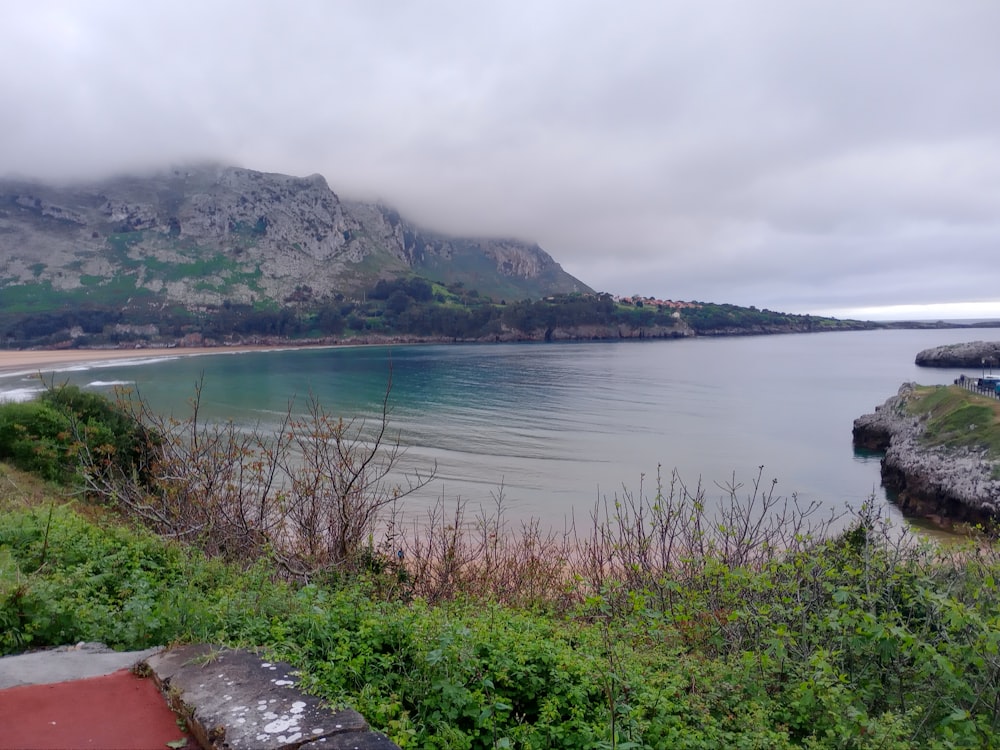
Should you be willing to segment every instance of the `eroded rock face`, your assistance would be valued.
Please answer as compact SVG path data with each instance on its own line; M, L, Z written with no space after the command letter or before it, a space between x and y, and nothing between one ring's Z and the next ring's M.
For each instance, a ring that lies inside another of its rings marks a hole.
M994 520L1000 515L1000 482L995 477L999 465L987 456L985 450L965 449L948 449L924 445L921 441L925 428L925 420L906 412L906 402L914 396L915 383L904 383L897 394L889 399L874 412L855 419L853 427L854 444L858 447L886 452L882 462L883 485L898 492L898 503L904 511L932 518L946 525L958 521L976 523Z
M0 180L0 276L6 284L37 284L64 291L127 281L126 285L190 307L269 300L280 305L302 301L305 286L313 299L351 294L371 288L377 280L415 273L446 283L457 281L488 295L534 298L550 294L592 290L568 274L539 246L514 240L454 238L419 229L386 206L340 200L320 174L302 178L223 166L199 166L143 177L127 177L69 188Z
M966 367L979 368L986 364L995 367L1000 366L1000 341L974 341L961 343L945 345L924 350L916 354L915 363L920 366L937 367Z

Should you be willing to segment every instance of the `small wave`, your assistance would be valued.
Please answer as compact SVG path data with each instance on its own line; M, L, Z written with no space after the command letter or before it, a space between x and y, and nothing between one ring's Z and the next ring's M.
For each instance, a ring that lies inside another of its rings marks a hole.
M172 360L179 359L184 355L164 355L155 357L96 360L83 362L42 364L19 370L13 370L2 373L2 378L25 377L36 377L40 374L76 372L83 372L88 370L115 367L129 367L156 364Z
M134 384L134 381L116 380L103 381L99 380L88 382L87 387L97 388L121 386L130 386Z
M99 369L113 367L125 367L142 366L161 363L167 361L179 359L179 356L169 355L152 357L97 360L60 367L54 371L83 371L93 369Z
M45 389L36 387L24 387L0 391L0 403L7 402L21 402L28 401L32 399Z

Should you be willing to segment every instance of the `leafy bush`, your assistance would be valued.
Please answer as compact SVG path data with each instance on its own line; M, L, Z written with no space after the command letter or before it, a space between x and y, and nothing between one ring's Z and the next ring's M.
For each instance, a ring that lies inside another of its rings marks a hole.
M81 442L81 448L91 453L106 464L114 464L118 470L127 473L139 472L149 459L149 452L162 443L162 435L150 430L133 416L121 401L111 400L98 393L87 392L74 385L62 385L57 387L50 387L40 395L40 401L51 405L69 416L73 424L75 438Z
M67 482L74 476L75 464L72 460L74 453L74 445L71 422L67 414L54 406L41 402L0 404L0 457L27 471L34 473L48 480Z
M0 404L0 459L9 460L17 466L49 480L68 484L77 478L81 462L88 464L96 471L107 472L114 466L121 473L129 474L140 473L148 451L157 438L118 405L99 394L86 392L73 385L50 386L33 402Z
M264 643L268 620L287 611L289 591L259 566L242 573L204 558L195 551L176 543L167 543L145 530L106 523L97 526L75 513L69 505L48 508L10 511L0 517L0 654L93 639L117 648L132 649L180 641L209 641L220 639L230 643Z

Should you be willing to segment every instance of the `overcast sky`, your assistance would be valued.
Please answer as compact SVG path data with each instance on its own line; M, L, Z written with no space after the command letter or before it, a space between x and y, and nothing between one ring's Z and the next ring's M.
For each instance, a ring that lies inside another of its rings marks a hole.
M996 0L657 0L646 2L421 0L125 2L4 2L0 39L0 173L47 179L89 178L210 159L253 169L299 175L321 173L340 196L382 199L428 229L535 240L571 273L596 289L615 293L755 305L783 311L890 317L1000 316L1000 3Z

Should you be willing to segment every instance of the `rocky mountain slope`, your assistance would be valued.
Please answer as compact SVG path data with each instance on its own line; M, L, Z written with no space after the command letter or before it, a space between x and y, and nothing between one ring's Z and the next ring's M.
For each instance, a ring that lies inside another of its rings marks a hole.
M93 184L64 187L0 180L0 284L5 306L37 311L75 301L99 304L178 304L189 307L252 303L297 304L335 296L360 294L379 280L415 274L447 284L458 282L494 298L520 299L590 289L565 271L538 246L514 240L449 237L420 229L386 206L340 200L320 175L300 178L221 166L198 166L150 176L119 178Z

